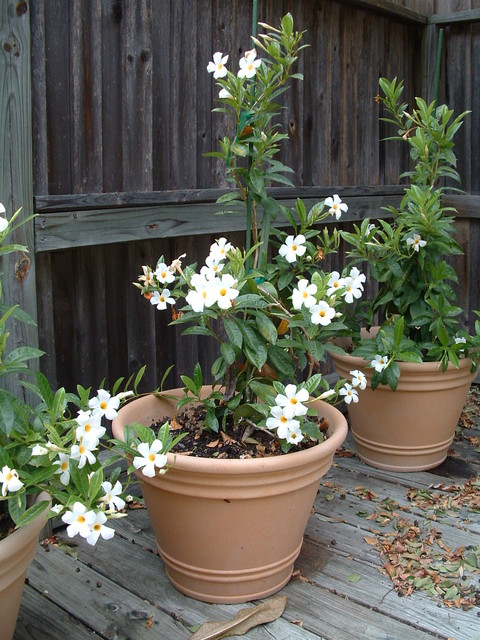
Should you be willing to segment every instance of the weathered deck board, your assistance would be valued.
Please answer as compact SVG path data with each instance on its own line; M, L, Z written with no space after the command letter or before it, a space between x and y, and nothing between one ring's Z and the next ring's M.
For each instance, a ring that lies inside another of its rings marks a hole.
M480 544L480 514L461 512L430 521L423 510L408 501L407 493L410 488L426 489L434 485L460 483L480 474L480 455L467 437L479 437L480 428L471 428L456 438L446 462L431 472L402 474L367 467L356 457L347 457L353 446L349 437L344 447L345 456L336 456L336 462L321 484L307 528L303 548L296 564L296 575L282 591L289 599L281 620L251 630L245 637L251 640L408 640L480 640L479 607L466 610L446 607L423 592L417 592L406 598L397 594L390 579L382 572L378 550L363 539L372 529L383 530L374 520L367 520L361 512L374 512L386 496L408 510L401 513L425 527L433 526L440 531L445 544L454 547ZM183 596L168 582L145 509L137 509L126 518L115 521L117 534L112 541L92 547L79 540L77 560L52 545L48 554L41 546L29 572L14 640L47 640L62 637L77 640L94 637L112 640L159 638L167 640L189 639L192 628L205 621L227 619L246 605L210 605ZM362 497L359 486L371 492L370 501Z

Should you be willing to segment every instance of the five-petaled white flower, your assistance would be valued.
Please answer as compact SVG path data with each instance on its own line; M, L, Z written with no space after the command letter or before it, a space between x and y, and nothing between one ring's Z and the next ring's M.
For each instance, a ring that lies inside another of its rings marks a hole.
M309 392L304 388L297 389L296 385L292 384L288 384L285 388L285 394L277 394L275 400L276 406L284 407L287 415L291 415L291 417L305 415L307 412L307 408L303 403L307 402L309 398Z
M95 545L100 535L103 539L107 540L111 539L114 535L115 532L114 529L105 526L105 522L107 521L107 517L103 511L91 512L94 513L94 520L90 523L90 532L86 539L87 543L91 545Z
M232 248L232 243L228 242L226 238L222 237L210 246L210 259L218 261L224 260L227 256L228 251Z
M122 484L118 480L112 488L112 483L108 481L104 481L101 486L106 494L101 498L101 503L107 504L110 510L120 510L124 508L126 502L119 496L122 492Z
M306 249L305 243L306 239L304 235L300 234L295 237L293 235L289 235L285 240L285 243L280 246L279 250L279 254L287 260L287 262L292 263L296 261L298 255L300 258L305 253Z
M70 458L74 460L78 460L78 467L79 469L83 468L88 460L89 464L94 465L96 458L93 453L96 449L96 442L92 442L88 441L84 442L81 440L78 445L72 445L70 452Z
M329 208L329 213L335 216L338 221L341 217L342 213L348 211L348 205L342 201L338 195L334 193L333 197L327 197L325 200L325 206Z
M257 53L255 49L249 50L251 51L246 51L244 57L241 58L239 62L239 70L237 74L238 78L251 78L255 76L258 68L261 65L262 61L261 59L256 59Z
M220 309L228 309L231 307L234 300L239 294L237 287L237 281L229 274L223 274L221 278L217 278L211 282L216 285L216 301Z
M348 276L344 280L344 289L343 294L345 301L349 304L353 303L354 299L360 298L362 294L363 286L361 281Z
M318 324L324 326L326 326L330 324L335 316L335 309L328 304L327 301L320 301L309 309L311 316L311 322L314 324Z
M210 280L220 274L223 269L224 265L223 258L219 258L217 255L211 254L205 259L205 264L200 271L200 275L204 275L206 279Z
M174 282L175 276L171 269L163 262L159 262L156 267L154 274L160 284L168 284Z
M413 236L406 238L406 242L408 246L412 246L415 251L419 253L419 249L424 247L427 243L426 241L422 239L420 235L414 233Z
M167 455L161 453L163 446L161 440L155 439L151 445L143 442L138 445L138 451L140 455L133 458L133 464L136 469L141 469L143 474L149 477L155 477L155 467L162 468L167 464Z
M64 453L59 453L59 460L54 461L54 465L58 465L58 468L55 473L60 475L60 481L63 485L67 486L70 481L70 467L69 463L70 459L68 455Z
M186 302L190 305L193 311L198 313L203 312L205 305L208 309L215 301L215 285L212 281L207 279L204 274L194 274L191 279L191 284L194 288L189 291L185 298Z
M317 302L314 296L317 291L317 286L314 284L309 284L307 279L301 279L298 283L292 294L292 304L294 309L301 309L302 305L309 309Z
M2 496L6 496L7 492L15 492L21 489L25 484L19 479L18 472L14 469L6 465L5 464L0 472L0 481L2 484Z
M99 389L97 392L97 397L90 399L88 405L93 411L98 413L102 416L104 416L109 420L113 420L118 416L117 410L120 404L120 400L117 396L113 396L107 391L103 389Z
M358 370L353 370L349 372L352 377L352 383L353 387L358 387L362 390L366 389L367 383L367 379L365 375L362 371Z
M106 430L101 424L101 414L97 412L79 410L76 420L78 425L76 429L76 439L85 443L89 443L91 449L96 447L101 437L105 434Z
M222 52L215 52L213 56L213 61L210 61L207 66L207 70L209 73L213 73L213 77L216 79L224 77L227 73L226 63L228 62L228 55L224 56Z
M152 286L154 283L154 274L152 270L149 266L143 265L145 266L142 266L143 275L139 276L138 279L139 281L144 282L144 286Z
M388 356L384 355L377 354L370 364L377 372L381 372L383 369L387 367L388 363Z
M75 502L72 509L64 514L63 513L62 520L68 525L66 530L68 537L75 537L78 533L82 537L87 538L91 533L91 527L96 520L96 517L94 511L87 511L87 507L80 502Z
M354 285L356 287L363 291L363 285L366 281L366 276L356 267L352 267L349 274L349 277L353 279Z
M339 394L344 397L345 403L349 404L352 402L357 403L359 399L357 390L350 385L349 383L345 383L343 387L340 390Z
M170 295L170 289L163 289L161 292L155 291L150 299L150 303L155 306L156 306L158 310L164 310L167 308L167 304L174 305L176 301Z
M328 283L327 296L335 294L344 287L345 283L345 278L341 277L338 271L332 271Z
M266 427L270 429L277 429L277 436L281 439L287 439L291 432L296 432L300 427L300 422L294 418L290 406L277 406L279 405L270 408L271 415L266 422Z

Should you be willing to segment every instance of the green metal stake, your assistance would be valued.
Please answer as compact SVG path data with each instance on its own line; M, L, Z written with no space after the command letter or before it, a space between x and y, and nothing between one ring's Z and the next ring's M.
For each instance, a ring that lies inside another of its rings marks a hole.
M440 27L439 31L439 35L437 51L436 68L435 72L434 89L434 102L437 103L438 99L439 86L439 82L441 61L443 38L444 29Z
M249 190L247 197L247 209L246 232L246 251L249 252L251 245L252 221L252 197ZM258 0L253 0L252 13L252 36L257 37L258 21ZM251 155L249 155L248 162L248 169L250 170L252 162ZM246 266L248 271L250 267L250 258L249 256ZM255 89L254 83L251 84L251 92L254 93ZM250 144L250 152L253 150Z

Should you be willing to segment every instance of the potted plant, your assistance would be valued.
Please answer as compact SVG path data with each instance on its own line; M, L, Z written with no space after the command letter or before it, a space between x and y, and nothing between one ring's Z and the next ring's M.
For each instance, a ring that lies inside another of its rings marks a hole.
M264 597L278 590L289 580L320 480L347 433L345 417L332 405L342 399L359 400L355 382L340 381L331 390L319 370L333 339L345 326L342 321L345 300L362 293L364 276L354 267L350 290L335 287L335 275L321 270L322 259L338 247L339 233L319 229L319 223L329 215L338 218L347 207L336 194L308 210L300 199L293 211L278 204L266 189L272 182L290 183L286 175L290 170L275 158L283 137L274 118L280 110L278 99L291 80L302 77L291 70L301 48L302 33L295 32L291 15L286 15L277 29L262 23L265 33L253 39L255 48L243 54L236 74L228 70L228 56L218 51L208 66L220 90L218 111L234 121L233 136L221 139L219 151L212 152L225 163L227 176L236 187L218 200L226 206L245 207L247 232L245 247L235 247L223 236L213 243L203 266L183 266L184 255L171 262L162 255L155 266L144 266L137 287L156 309L172 313L173 324L185 326L184 334L209 336L219 344L219 354L211 368L212 385L206 385L199 364L190 375L181 375L184 388L128 402L112 425L115 436L129 444L134 435L169 416L190 434L179 443L185 454L172 450L168 455L169 473L155 473L154 467L142 481L142 489L161 555L172 583L187 595L211 602L239 602ZM275 218L290 226L288 232L272 225Z
M67 536L81 535L93 546L100 539L110 539L115 533L106 520L124 515L124 495L127 485L122 487L119 479L120 465L114 465L122 456L136 454L139 458L146 443L132 440L128 449L121 443L117 443L116 450L98 460L99 448L108 447L106 430L101 421L114 419L121 404L133 394L121 380L117 381L111 394L103 388L93 394L79 385L75 394L67 392L62 388L54 392L43 374L30 368L31 361L43 355L38 349L29 347L8 348L9 325L14 318L16 322L33 322L21 308L2 299L2 283L0 279L0 377L20 374L19 392L22 384L35 400L26 402L20 392L16 395L0 387L0 619L0 640L12 640L27 569L37 550L39 532L49 518L60 517L67 525ZM28 249L15 243L7 244L7 238L26 219L19 223L20 209L7 220L4 206L0 204L0 256ZM165 429L154 446L165 457L156 460L166 462L166 454L173 443ZM136 388L143 374L141 370L133 383Z
M401 100L403 83L382 78L380 84L382 95L377 98L385 107L387 115L383 120L396 126L398 134L393 138L409 146L413 169L402 175L410 180L399 208L388 207L394 221L380 220L376 226L366 219L350 233L342 232L354 264L368 264L370 279L379 286L372 300L359 302L348 321L354 348L350 354L333 354L335 368L340 375L351 369L361 370L366 388L361 405L349 406L352 431L360 457L371 465L393 470L413 471L435 467L445 459L469 388L475 374L480 345L480 324L475 322L475 335L471 336L459 324L461 309L455 305L454 285L458 279L449 258L462 252L454 236L454 210L443 205L442 196L451 181L459 182L452 140L467 113L457 116L445 105L428 104L420 98L416 98L416 106L410 112Z

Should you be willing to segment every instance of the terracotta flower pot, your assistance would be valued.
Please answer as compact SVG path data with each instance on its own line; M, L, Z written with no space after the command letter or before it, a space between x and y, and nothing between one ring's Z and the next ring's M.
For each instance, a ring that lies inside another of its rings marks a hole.
M213 603L237 603L268 596L282 588L290 579L295 561L301 549L304 530L322 477L331 466L334 453L346 437L347 425L344 416L336 409L318 400L315 409L330 423L328 439L310 449L281 456L258 459L210 459L168 454L170 468L166 474L148 478L139 473L143 494L155 534L159 551L165 563L167 573L174 586L191 597ZM122 408L113 424L113 434L121 440L125 424L138 422L149 427L156 419L176 413L176 401L165 398L160 399L152 395L133 401ZM168 394L181 395L181 390L174 390Z
M439 369L439 362L411 363L398 363L401 373L397 389L393 391L387 386L381 385L373 392L370 385L373 369L365 368L366 362L362 358L332 354L336 372L343 378L350 378L350 370L359 369L367 376L368 387L359 393L359 403L349 403L348 410L352 433L359 457L369 465L388 470L406 472L426 470L436 467L444 461L454 436L457 423L466 399L468 391L475 374L470 373L471 359L461 359L459 369L450 364L445 372Z
M29 566L37 551L39 534L46 521L45 515L42 514L32 522L25 526L18 529L0 542L0 640L11 640L13 636L23 591L26 574ZM47 493L43 493L38 496L38 501L50 499Z

